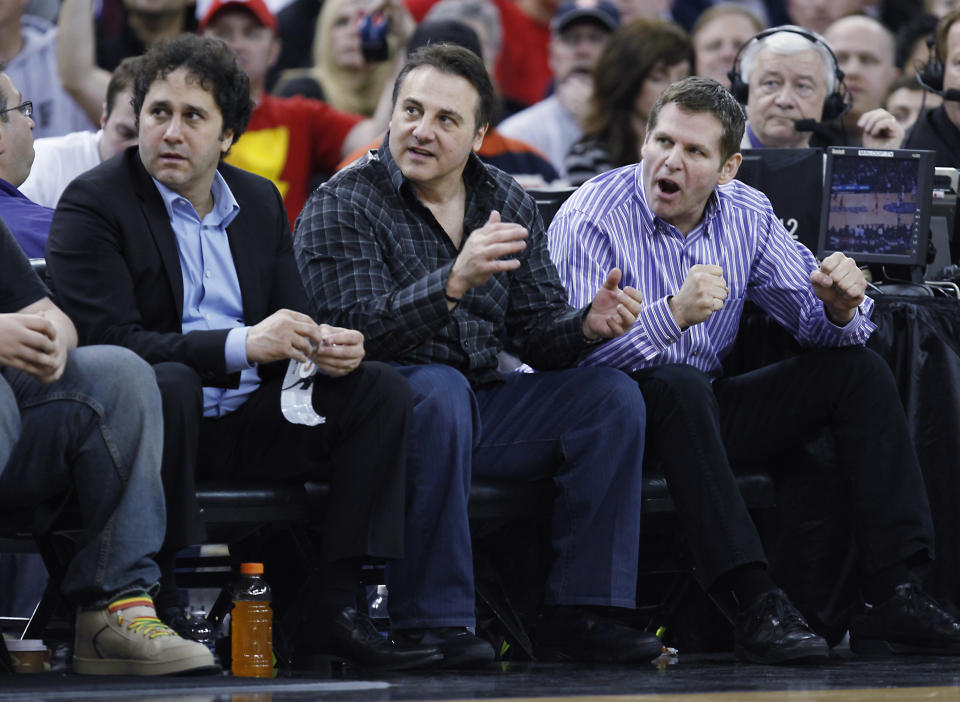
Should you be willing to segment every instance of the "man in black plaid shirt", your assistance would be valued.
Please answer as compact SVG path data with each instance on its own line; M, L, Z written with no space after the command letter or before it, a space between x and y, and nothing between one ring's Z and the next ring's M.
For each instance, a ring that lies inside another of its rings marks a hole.
M642 296L634 289L618 290L620 272L614 269L588 308L572 309L548 254L543 227L534 202L508 175L485 165L471 152L481 144L492 111L493 87L480 59L466 49L438 44L414 52L396 81L390 131L378 151L356 166L339 173L311 196L296 225L295 246L299 268L317 317L364 332L368 357L395 363L414 389L415 407L408 463L408 501L404 559L387 566L392 637L397 641L437 644L449 666L481 665L494 659L493 647L474 635L474 589L467 507L471 474L527 481L552 475L560 488L554 506L552 538L557 557L548 578L544 610L537 628L537 652L543 659L615 661L646 661L660 651L658 639L602 615L600 607L635 607L641 474L645 411L638 389L623 373L611 368L572 368L593 344L622 334L637 320ZM506 348L543 373L500 373L497 354Z

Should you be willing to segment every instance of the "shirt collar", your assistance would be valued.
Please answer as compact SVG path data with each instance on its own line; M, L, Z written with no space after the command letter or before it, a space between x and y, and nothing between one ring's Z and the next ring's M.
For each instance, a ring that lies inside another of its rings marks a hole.
M25 195L16 187L11 183L1 178L0 179L0 192L3 192L11 196L19 198L27 199Z
M655 215L650 208L644 188L643 175L644 164L642 160L636 170L636 190L641 222L647 230L653 233L672 226ZM690 234L702 228L705 235L710 236L716 225L714 220L719 216L722 210L722 204L716 186L711 193L706 204L703 217Z
M479 189L487 193L492 193L497 186L480 158L472 151L463 172L463 178L469 195L475 189ZM413 187L404 175L395 161L389 148L389 130L376 153L376 158L384 164L393 187L401 194L406 190Z
M225 230L237 215L240 208L232 192L220 173L216 170L212 184L211 190L214 200L213 208L204 219L211 218L211 223ZM197 211L189 201L151 176L163 200L169 218L174 218L174 205L178 202L185 203L195 215Z
M752 129L748 122L746 129L747 134L751 148L765 148L765 146L760 140Z

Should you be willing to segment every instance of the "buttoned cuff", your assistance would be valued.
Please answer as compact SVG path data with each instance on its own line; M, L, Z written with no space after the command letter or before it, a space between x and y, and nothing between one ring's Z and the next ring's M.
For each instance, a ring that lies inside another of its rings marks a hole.
M228 374L255 367L256 364L250 364L247 359L245 347L249 330L248 326L232 328L228 333L225 344L225 353L226 371Z
M649 305L645 305L641 310L640 317L649 343L654 352L654 356L676 342L681 336L682 332L670 309L668 298L664 297ZM650 357L649 352L644 355Z

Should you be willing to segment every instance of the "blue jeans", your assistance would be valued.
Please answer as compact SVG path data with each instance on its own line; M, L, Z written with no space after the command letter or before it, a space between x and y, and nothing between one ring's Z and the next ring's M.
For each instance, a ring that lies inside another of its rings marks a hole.
M507 373L502 383L473 390L461 372L443 365L397 366L414 390L414 409L408 453L405 557L386 566L391 624L395 629L475 625L473 566L467 510L472 475L523 481L552 477L560 489L553 507L552 542L557 557L547 580L546 604L635 607L639 543L641 472L645 427L645 405L636 384L622 372L608 368L581 368L533 374Z
M84 528L79 548L69 564L61 587L63 594L83 607L100 607L122 594L153 589L160 573L151 556L159 549L165 530L165 515L160 473L162 422L160 398L153 372L149 365L129 350L110 346L89 346L70 351L62 379L47 385L14 368L3 368L0 377L0 457L9 456L0 472L0 505L8 508L40 505L75 490Z

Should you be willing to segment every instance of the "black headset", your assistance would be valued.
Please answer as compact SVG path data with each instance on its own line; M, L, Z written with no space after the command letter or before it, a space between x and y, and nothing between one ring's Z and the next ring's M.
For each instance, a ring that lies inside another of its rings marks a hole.
M917 82L924 88L931 92L942 95L943 91L944 69L943 63L940 59L935 50L935 36L931 35L926 39L929 55L929 59L916 74Z
M834 90L825 99L821 117L821 121L828 122L835 120L850 110L852 106L849 90L844 82L844 73L839 67L839 62L832 48L820 37L815 34L797 27L789 26L778 26L761 31L741 46L736 55L733 66L727 74L731 86L730 91L741 104L747 104L749 85L743 79L740 72L740 63L741 57L747 47L772 35L783 32L787 32L799 35L814 44L824 47L831 58L833 65L835 80Z

